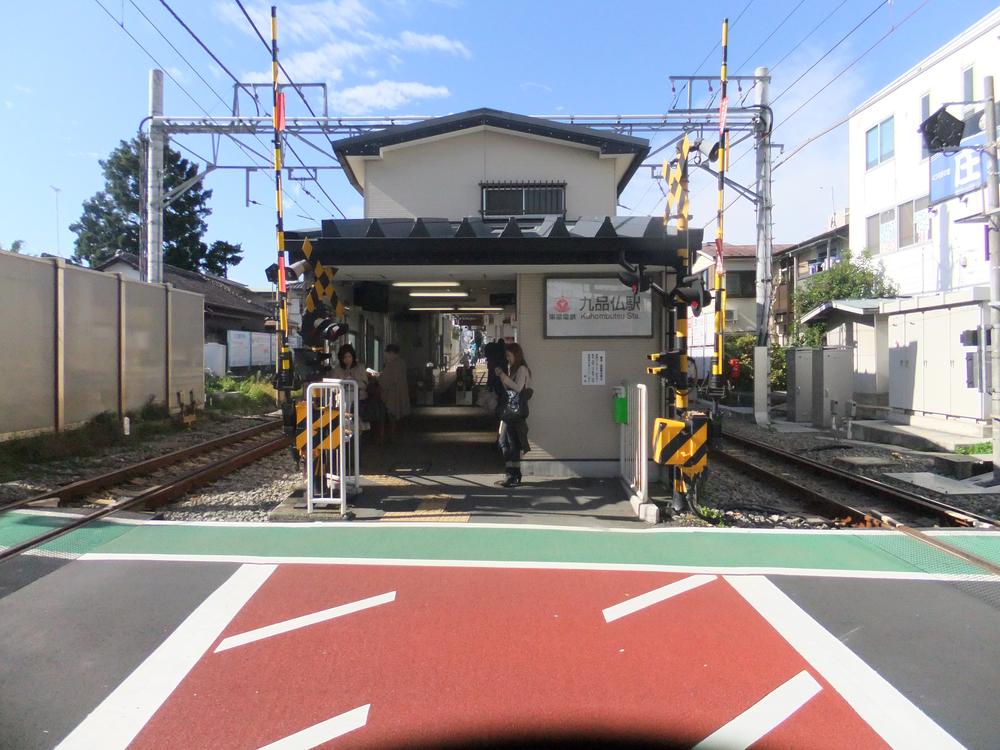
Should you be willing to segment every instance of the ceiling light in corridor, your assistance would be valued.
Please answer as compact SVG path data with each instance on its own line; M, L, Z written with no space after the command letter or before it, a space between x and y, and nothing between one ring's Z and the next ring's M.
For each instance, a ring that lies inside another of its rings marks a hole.
M462 291L443 291L413 291L409 293L409 297L434 297L438 298L447 297L468 297L469 293Z
M414 282L401 282L393 282L393 287L411 287L415 288L442 287L456 287L460 286L460 282L454 281Z

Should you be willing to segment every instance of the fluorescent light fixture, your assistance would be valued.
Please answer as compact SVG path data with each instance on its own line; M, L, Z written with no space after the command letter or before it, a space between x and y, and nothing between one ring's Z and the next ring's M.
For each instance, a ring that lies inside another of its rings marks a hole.
M449 307L410 307L409 310L419 312L453 312L455 308Z
M460 282L454 281L445 281L443 282L393 282L392 286L397 287L410 287L415 288L426 287L456 287L460 286Z
M426 298L430 297L437 298L443 298L447 297L452 298L464 298L469 296L468 292L460 291L413 291L409 292L409 297L422 298Z
M499 312L505 309L502 307L459 307L458 310L468 312Z

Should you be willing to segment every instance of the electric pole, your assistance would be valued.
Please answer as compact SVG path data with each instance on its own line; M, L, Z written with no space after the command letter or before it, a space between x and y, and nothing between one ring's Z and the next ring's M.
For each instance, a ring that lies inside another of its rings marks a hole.
M146 163L146 282L156 284L162 283L163 219L163 166L165 138L162 123L156 118L163 118L163 74L162 70L152 69L150 73L149 107L150 125L148 148Z
M997 224L1000 220L1000 188L998 180L997 142L993 76L987 76L984 80L984 95L986 100L984 123L986 132L987 178L987 194L988 248L990 263L990 312L991 334L990 348L991 368L991 417L993 474L994 482L1000 482L1000 229Z
M772 232L771 157L771 134L773 118L769 103L769 76L767 67L759 67L754 71L757 82L756 104L760 112L757 122L756 143L756 191L758 198L756 209L756 226L757 230L756 249L756 327L757 339L754 351L754 414L756 423L762 426L769 425L769 333L771 290Z
M50 188L54 191L55 195L56 235L56 254L61 257L60 238L60 222L59 199L61 188L51 185Z

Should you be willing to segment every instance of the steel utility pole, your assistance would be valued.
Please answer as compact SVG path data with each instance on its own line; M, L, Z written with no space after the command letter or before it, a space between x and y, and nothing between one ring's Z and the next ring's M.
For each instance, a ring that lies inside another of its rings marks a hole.
M986 133L987 177L986 216L988 223L988 247L990 262L990 311L991 333L990 351L991 363L991 417L993 474L994 482L1000 482L1000 228L998 224L1000 220L1000 187L998 183L998 169L997 142L993 76L987 76L984 80L984 94L986 101L984 116Z
M149 86L149 104L150 126L146 165L146 282L155 284L162 283L163 219L163 166L165 139L163 124L157 120L163 116L163 71L154 68L150 71Z
M756 191L758 198L756 207L757 229L756 252L756 323L757 339L754 351L754 414L756 423L763 426L769 424L769 332L771 295L772 227L771 162L771 133L773 118L769 105L769 76L767 67L758 67L755 71L757 86L756 102L760 112L756 136Z

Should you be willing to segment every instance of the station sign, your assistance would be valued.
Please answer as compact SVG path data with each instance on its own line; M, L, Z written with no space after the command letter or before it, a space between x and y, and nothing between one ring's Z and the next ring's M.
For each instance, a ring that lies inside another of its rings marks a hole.
M651 337L653 333L652 308L652 293L648 291L634 294L615 277L593 278L546 278L544 321L545 337L586 338L625 337Z
M958 197L982 188L986 186L988 161L986 155L981 149L986 143L986 133L978 127L984 112L981 110L966 118L966 133L961 142L960 149L956 151L931 154L929 161L930 180L929 195L929 204L934 205Z

